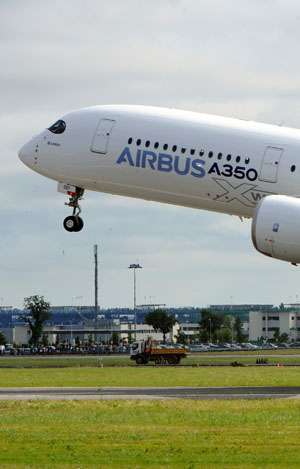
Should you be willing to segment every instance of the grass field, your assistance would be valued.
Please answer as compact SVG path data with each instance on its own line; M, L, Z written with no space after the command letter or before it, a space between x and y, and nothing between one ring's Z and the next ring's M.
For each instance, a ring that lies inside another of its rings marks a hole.
M224 401L189 401L179 400L159 402L155 401L32 402L0 402L0 468L12 467L61 468L169 468L263 468L300 468L299 440L300 434L300 400Z
M300 400L271 400L217 401L169 400L159 401L25 401L0 401L0 468L127 468L198 468L296 468L300 467L299 439L300 435ZM146 367L126 366L128 358L120 357L102 357L104 367L100 367L96 357L46 358L17 357L0 359L15 364L10 368L0 368L0 387L39 386L95 386L99 387L124 386L128 387L153 386L287 386L300 385L300 367L159 367ZM210 359L210 357L194 356L193 359Z
M163 368L147 367L140 368L136 367L115 367L93 368L85 367L81 368L21 369L0 369L0 387L41 386L96 386L101 387L122 386L126 387L155 386L161 387L172 386L287 386L295 386L300 385L300 367L241 367L236 368L230 367L213 367L191 368L183 367L177 368L167 367Z
M0 357L0 368L58 368L73 367L128 366L136 367L136 364L126 355L124 356L60 356L44 357L36 356L32 357L28 356L18 357ZM206 365L229 365L235 361L248 365L255 365L257 358L261 358L266 357L269 365L278 363L285 364L300 365L300 358L299 349L288 350L257 352L235 352L203 353L193 354L182 360L182 365L190 366L195 365L199 366Z

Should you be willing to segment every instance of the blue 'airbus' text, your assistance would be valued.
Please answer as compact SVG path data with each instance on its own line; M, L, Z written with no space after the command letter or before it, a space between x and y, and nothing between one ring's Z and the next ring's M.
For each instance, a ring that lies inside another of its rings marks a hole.
M205 176L204 161L200 159L191 160L191 158L184 159L177 156L164 153L156 153L152 151L138 149L134 158L129 148L125 147L118 159L117 164L125 163L135 167L144 168L149 168L153 170L157 170L163 172L174 172L180 175L186 175L190 174L195 177L201 178Z
M246 168L243 166L238 166L234 167L229 164L222 165L216 162L215 161L207 171L204 167L206 163L204 160L197 158L193 159L189 157L185 158L165 153L155 153L154 151L138 149L135 155L132 154L129 147L125 147L115 163L120 164L125 164L139 168L148 168L152 170L156 170L162 172L174 172L179 175L190 175L197 178L201 178L205 177L206 173L219 176L232 177L239 179L246 179L253 181L257 179L258 175L256 170L252 168Z

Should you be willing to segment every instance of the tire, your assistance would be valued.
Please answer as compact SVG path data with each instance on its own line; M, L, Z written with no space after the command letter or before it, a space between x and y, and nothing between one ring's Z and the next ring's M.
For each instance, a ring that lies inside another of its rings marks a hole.
M170 365L176 365L177 363L177 359L176 355L175 357L173 356L171 356L167 358L167 363Z
M69 232L73 232L76 223L75 221L75 217L73 216L69 216L65 218L63 224L65 230Z
M176 360L175 363L176 365L180 363L181 359L181 357L180 356L176 356Z
M84 223L81 217L78 216L73 218L75 218L75 227L73 231L77 232L81 231L84 225Z
M84 225L83 220L79 217L73 216L69 216L64 219L63 225L66 231L71 232L77 232L81 231Z
M136 363L137 365L141 365L144 364L144 360L143 357L137 357L136 359Z

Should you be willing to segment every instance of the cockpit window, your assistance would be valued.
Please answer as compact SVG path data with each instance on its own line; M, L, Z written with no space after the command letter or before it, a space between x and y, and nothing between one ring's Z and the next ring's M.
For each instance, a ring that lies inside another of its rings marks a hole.
M66 127L66 125L64 121L62 120L58 120L58 121L54 123L51 127L48 128L48 130L55 134L61 134L65 131Z

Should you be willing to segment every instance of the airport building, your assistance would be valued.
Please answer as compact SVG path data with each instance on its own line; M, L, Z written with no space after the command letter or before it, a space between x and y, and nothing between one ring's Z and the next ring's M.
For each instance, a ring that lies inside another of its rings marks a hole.
M208 309L216 313L222 313L220 314L230 315L234 317L238 317L244 322L248 322L250 313L254 311L268 311L274 308L274 306L270 304L220 304L218 305L210 305Z
M267 340L274 338L274 333L287 334L290 341L295 341L300 339L300 309L291 308L283 311L276 309L265 311L266 310L258 311L253 311L249 313L249 341L255 341L262 338Z
M122 323L116 324L112 322L103 323L100 325L65 325L45 326L43 330L43 335L47 336L49 345L54 345L58 343L66 343L74 346L78 338L81 343L86 343L91 342L95 343L110 344L112 339L113 334L117 336L119 342L127 343L136 340L146 339L149 337L159 341L163 341L163 334L159 332L155 332L152 326L145 324L138 324L136 330L134 324L128 324ZM5 336L8 343L18 346L22 346L28 345L31 335L28 325L24 324L20 324L9 328L2 328L1 331ZM179 329L179 325L175 324L171 332L166 337L167 341L175 342Z
M115 308L99 309L96 315L94 306L79 306L63 305L61 306L52 306L50 309L51 317L46 324L48 326L65 325L82 325L86 324L99 326L103 322L118 322L124 324L134 324L136 318L136 322L141 325L145 323L145 315L156 307L162 305L139 305L135 311L131 308ZM241 304L240 305L226 304L224 305L211 305L203 309L210 310L215 313L230 315L234 317L240 317L242 321L248 321L250 311L268 311L274 308L272 305ZM178 323L183 324L195 324L196 329L201 319L201 308L189 307L167 308L163 307L168 313L174 316ZM24 310L8 306L0 306L0 329L13 327L24 323ZM188 335L193 335L191 331L186 331Z
M187 341L188 342L192 342L197 339L198 336L199 338L200 330L200 324L198 323L180 323L179 326L179 333L184 335L186 337Z
M123 308L101 309L96 317L94 306L51 306L51 319L46 322L44 331L47 336L49 344L54 344L59 342L74 343L76 338L83 342L92 341L98 343L110 343L113 334L117 335L120 342L144 339L150 336L157 340L162 340L162 334L154 331L152 327L146 324L144 320L148 308L140 306L136 311L137 330L135 335L135 315L133 310L129 308ZM281 334L286 332L291 340L300 340L300 304L286 305L283 311L270 304L225 304L223 305L211 305L206 308L213 312L241 318L245 337L249 334L249 339L254 341L261 338L272 339L276 330ZM23 319L24 311L10 306L1 306L0 311L0 329L7 339L8 343L19 345L26 345L30 338L30 333ZM181 308L164 308L169 314L173 314L177 321L175 328L167 339L175 341L178 332L185 335L188 343L197 342L200 332L201 308L183 307Z

